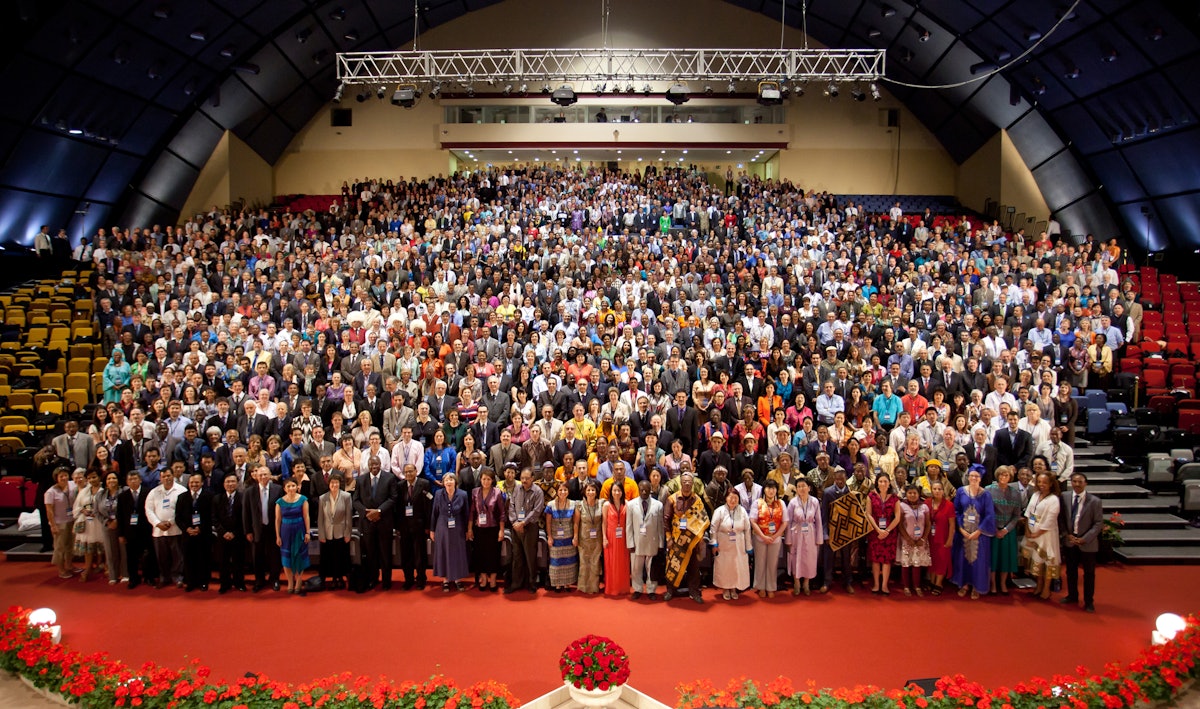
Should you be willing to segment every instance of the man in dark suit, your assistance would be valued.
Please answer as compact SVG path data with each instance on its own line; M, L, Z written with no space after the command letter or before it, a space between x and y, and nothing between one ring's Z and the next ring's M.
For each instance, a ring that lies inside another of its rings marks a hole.
M997 464L997 454L995 446L986 442L986 430L982 427L978 427L972 434L973 440L964 447L964 453L968 459L968 466L979 464L984 465L985 471L981 484L987 485L994 480L994 475ZM965 473L957 474L957 468L947 473L955 487L960 487L967 484ZM955 480L956 475L961 478L961 484Z
M379 394L379 388L373 383L366 385L366 395L360 402L363 410L369 411L372 419L372 425L383 431L383 420L384 414L390 406L390 402L386 399L384 395Z
M399 533L401 565L405 580L403 585L404 591L416 587L419 591L425 588L428 563L427 544L432 503L429 481L418 477L415 465L407 464L403 471L404 479L398 484L396 509L401 512L397 524Z
M236 425L240 442L248 443L251 435L259 435L265 439L271 421L267 416L257 413L256 406L253 401L249 400L243 404L243 412L238 418Z
M431 418L432 417L440 423L445 423L445 413L451 409L457 407L458 403L457 397L451 396L446 393L447 389L446 383L442 381L438 381L435 385L434 393L427 397L426 401L429 405Z
M188 478L188 491L177 498L175 523L183 532L184 577L187 591L199 590L207 591L211 573L213 519L212 508L213 493L206 487L203 473L193 472Z
M494 470L503 470L508 464L516 464L518 468L522 467L527 463L524 459L524 452L521 446L512 443L510 429L501 429L499 442L488 450L488 458L489 466Z
M571 420L564 423L562 437L555 444L553 450L554 461L558 465L562 465L565 454L570 451L575 461L587 460L587 443L581 438L577 437L577 432L575 422ZM492 470L503 470L501 466Z
M280 550L276 544L275 524L276 502L283 496L283 489L277 484L272 482L270 469L263 465L254 471L255 484L248 487L243 507L243 526L247 541L251 547L255 575L254 592L261 591L269 580L274 591L279 591L279 576L281 568Z
M145 514L145 502L150 488L142 483L139 473L135 470L130 470L126 475L127 487L121 491L118 497L117 516L117 524L119 541L123 546L128 569L128 585L130 589L137 587L143 579L155 579L158 574L151 542L151 525Z
M477 450L487 451L500 440L500 426L491 419L492 408L481 405L477 409L478 413L476 422L469 427L469 431L474 439Z
M493 420L500 426L507 426L511 404L511 396L500 389L500 376L493 375L488 378L487 385L480 402L480 407L487 406Z
M557 380L554 378L548 378L546 382L547 389L537 396L535 401L536 409L540 411L548 404L553 408L555 417L563 420L570 418L569 401L566 393L559 389Z
M950 400L955 392L960 390L963 385L963 376L953 371L953 360L948 356L942 358L939 363L940 370L933 377L933 388L940 388L944 390L946 394L946 399ZM969 399L969 392L964 392L964 395Z
M1032 455L1033 443L1029 433L1018 428L1020 418L1018 412L1010 411L1007 418L1008 428L996 432L993 442L996 452L996 465L1011 465L1017 468L1029 466Z
M392 547L394 524L394 509L397 498L397 480L390 471L383 471L380 458L373 456L368 461L368 474L359 477L354 500L354 507L359 516L366 553L366 576L369 589L379 584L384 591L390 589L393 564Z
M244 491L239 487L237 475L233 473L227 473L222 482L222 491L212 497L212 523L216 548L220 586L219 593L223 594L234 588L240 591L245 591L244 578L244 564L246 544L244 537L243 511Z
M1083 567L1083 595L1084 611L1095 613L1094 600L1096 559L1099 547L1099 537L1103 528L1104 516L1102 500L1095 495L1087 492L1087 476L1081 472L1074 472L1070 479L1071 490L1063 493L1059 520L1062 537L1063 560L1066 571L1067 594L1059 603L1075 605L1079 603L1078 582L1078 568Z
M216 400L217 413L205 420L202 430L207 431L209 428L216 427L221 430L222 435L229 430L237 429L237 416L231 413L228 400L223 398Z
M665 426L674 439L680 440L684 452L690 455L695 453L698 425L698 413L696 409L687 406L687 393L680 391L675 394L675 405L667 410Z
M353 384L357 398L366 398L369 385L374 385L376 393L383 391L383 383L381 375L377 372L373 371L373 363L371 359L364 357L360 364L361 371L354 377Z
M336 445L331 441L326 440L324 427L318 427L313 428L311 440L303 447L301 457L305 463L306 471L310 471L310 477L320 470L320 461L323 456L332 456L336 450ZM314 477L314 497L324 493L325 489L318 491L316 479Z

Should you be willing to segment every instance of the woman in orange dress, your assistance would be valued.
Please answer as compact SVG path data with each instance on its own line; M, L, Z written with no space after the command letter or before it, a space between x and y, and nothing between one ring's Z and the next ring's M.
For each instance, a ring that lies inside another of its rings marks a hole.
M782 397L776 394L776 389L773 381L769 381L765 384L763 396L759 397L757 401L757 412L759 420L764 427L771 423L773 412L778 409L782 409L783 403Z
M609 499L603 503L603 548L605 581L604 594L610 596L618 596L626 594L630 591L630 555L626 539L626 504L623 486L610 486Z

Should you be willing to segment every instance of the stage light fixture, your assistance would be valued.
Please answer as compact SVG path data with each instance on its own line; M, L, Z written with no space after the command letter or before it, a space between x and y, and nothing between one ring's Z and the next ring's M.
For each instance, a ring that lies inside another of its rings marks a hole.
M507 97L511 94L513 87L511 83L510 84L506 84L503 90L503 95Z
M923 43L929 41L931 34L929 30L919 25L913 25L914 29L918 36L918 41Z
M703 89L706 96L712 96L713 92L712 86L709 84L705 84Z
M381 85L376 89L376 94L379 100L383 100L385 97L387 91L386 87Z
M406 108L412 108L415 104L420 95L415 85L403 85L398 86L391 99L392 105L399 106Z
M201 42L206 41L207 37L207 32L203 29L198 28L189 33L189 38L195 41L199 41Z
M306 27L297 31L295 35L296 41L301 44L305 43L308 40L312 33L312 27Z
M910 49L906 47L902 47L899 51L899 60L903 63L909 63L913 60L915 56L914 52Z
M578 99L576 93L570 85L565 84L551 93L551 101L555 104L562 107L567 107L576 103Z
M852 99L857 102L864 102L866 98L865 93L859 87L855 86L856 87L852 87L851 92Z
M517 91L522 95L527 94L528 89L528 85L525 83L521 83Z
M869 89L872 100L877 102L881 100L882 96L877 84L874 82L869 83Z
M736 93L736 86L734 82L730 81L727 86L727 93L732 94Z
M366 102L369 97L369 92L365 90L359 92L356 96L356 101L360 103Z
M340 84L336 87L334 95L332 99L333 103L340 103L342 99L345 87L345 83L338 83Z
M881 36L882 31L877 28L873 27L869 27L867 31L867 37L870 39L875 39Z
M1077 79L1081 74L1081 69L1077 66L1072 66L1063 75L1065 79Z
M825 95L831 98L837 98L839 94L839 88L836 82L831 81L826 88L824 92Z
M680 105L687 102L689 99L687 87L680 83L675 83L669 87L665 93L666 99L675 105Z
M649 96L651 92L651 88L649 84L645 83L642 87L642 92L645 96Z
M773 82L766 81L758 83L758 103L767 106L778 105L782 104L782 92L778 82Z
M897 12L895 8L887 4L883 4L880 8L881 12L881 16L886 19L895 16Z
M329 13L329 18L334 21L341 21L345 19L347 12L344 7L338 7Z
M441 82L436 82L430 90L429 94L430 98L436 98L440 93L442 89L442 86Z

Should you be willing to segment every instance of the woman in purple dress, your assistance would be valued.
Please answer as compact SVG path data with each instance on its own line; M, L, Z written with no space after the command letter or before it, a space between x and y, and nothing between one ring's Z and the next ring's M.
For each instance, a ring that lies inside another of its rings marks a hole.
M460 591L464 588L460 580L470 575L466 540L469 518L469 502L467 494L457 487L457 476L452 472L442 478L443 487L435 492L430 527L430 536L433 543L433 559L434 575L443 578L443 592L449 592L452 584Z
M967 475L968 483L955 494L956 523L959 534L955 537L953 547L954 571L951 581L959 587L958 596L965 596L969 589L973 600L988 592L990 585L990 537L996 535L994 505L990 495L981 485L983 465L972 465Z

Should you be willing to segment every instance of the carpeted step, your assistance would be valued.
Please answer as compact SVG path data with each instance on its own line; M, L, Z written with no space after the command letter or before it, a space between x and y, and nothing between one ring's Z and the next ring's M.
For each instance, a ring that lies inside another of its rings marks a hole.
M1163 546L1182 546L1195 545L1200 546L1200 529L1188 526L1180 528L1168 529L1126 529L1122 531L1122 537L1127 545L1146 546L1152 545Z
M1195 546L1128 546L1119 548L1115 551L1116 555L1128 563L1135 564L1150 564L1193 565L1200 564L1200 545Z

